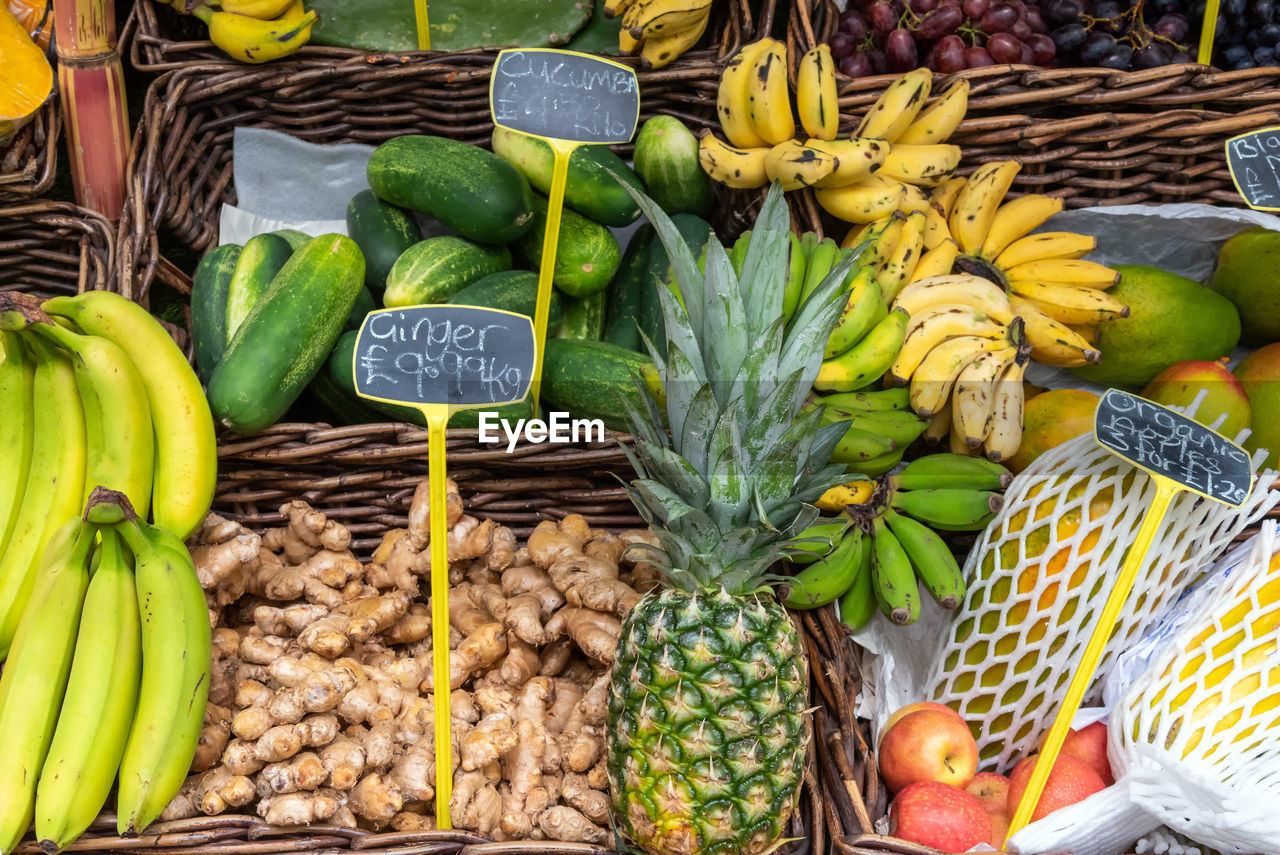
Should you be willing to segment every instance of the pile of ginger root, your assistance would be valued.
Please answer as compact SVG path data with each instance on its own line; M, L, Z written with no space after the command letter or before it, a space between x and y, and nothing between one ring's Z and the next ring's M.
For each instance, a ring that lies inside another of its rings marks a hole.
M213 671L206 717L190 775L162 818L169 820L227 812L252 813L277 826L317 823L370 830L412 831L435 828L435 756L430 589L429 486L424 479L413 495L407 528L388 531L368 564L354 558L349 530L298 500L279 509L285 525L257 534L212 513L188 542L206 595L213 632ZM625 614L659 579L654 566L622 557L632 543L655 543L646 530L615 534L590 528L580 515L541 523L521 547L508 527L466 515L455 483L449 480L447 499L453 784L450 811L453 825L498 840L542 839L595 843L604 841L609 823L608 783L604 763L604 731L611 664Z

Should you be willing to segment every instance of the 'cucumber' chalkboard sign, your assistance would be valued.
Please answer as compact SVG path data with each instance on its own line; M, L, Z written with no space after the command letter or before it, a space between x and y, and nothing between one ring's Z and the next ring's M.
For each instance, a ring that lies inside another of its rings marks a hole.
M381 310L367 314L358 334L353 363L354 386L361 397L415 407L425 415L428 428L433 685L442 686L450 683L446 490L446 424L456 410L499 406L524 399L532 382L537 351L532 322L527 316L495 309L457 305L425 305ZM436 820L438 829L452 828L449 807L452 779L450 695L439 693L435 704Z
M1243 504L1253 487L1253 473L1250 459L1246 452L1207 427L1154 402L1111 388L1102 398L1095 411L1094 436L1097 443L1148 474L1154 482L1155 493L1093 627L1090 638L1077 663L1053 723L1043 741L1038 761L1009 825L1006 842L1028 824L1075 715L1093 678L1108 640L1114 632L1118 618L1172 499L1180 492L1189 491L1218 502L1237 507Z
M512 49L501 52L495 64L491 80L491 106L495 125L539 137L582 143L618 144L628 142L634 133L639 113L639 89L635 72L625 65L587 54L549 49Z
M1231 138L1225 143L1228 168L1237 189L1249 207L1259 210L1280 211L1280 128L1268 128Z

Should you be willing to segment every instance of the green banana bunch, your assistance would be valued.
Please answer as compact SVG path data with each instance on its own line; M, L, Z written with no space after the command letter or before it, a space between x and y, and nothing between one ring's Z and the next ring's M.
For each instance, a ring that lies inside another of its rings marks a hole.
M890 483L896 490L920 490L950 488L984 491L1004 490L1014 477L1006 468L985 458L952 453L937 453L918 458L890 477Z
M23 505L23 497L30 467L34 433L33 385L35 374L35 363L28 353L17 333L0 331L0 412L6 414L0 420L0 448L6 449L6 453L0 456L0 555L4 555L15 522Z
M195 752L202 725L211 674L211 634L205 597L186 547L174 534L139 520L125 495L97 488L91 496L85 517L97 525L113 525L134 556L137 599L140 607L142 664L138 705L120 764L116 822L119 834L141 833L159 816L182 785Z
M938 604L947 610L954 610L964 600L965 584L961 569L950 549L938 534L922 523L896 513L890 507L884 514L888 530L898 541L907 555L918 579Z
M921 603L915 572L908 554L898 539L888 527L883 517L877 517L872 522L873 585L876 598L882 612L894 623L900 625L911 625L919 618Z
M783 601L786 606L796 609L818 608L837 600L850 588L855 580L866 547L865 540L860 529L854 527L846 530L827 555L807 567L789 580L788 594Z
M963 488L933 488L895 491L890 498L890 507L926 523L932 528L950 531L978 531L985 527L1003 506L1003 498L999 493Z
M832 461L845 464L852 474L875 476L885 473L897 466L909 445L922 434L928 423L910 410L907 397L897 388L885 390L871 390L811 396L808 406L825 408L821 419L828 424L845 421L847 427L831 456Z
M856 576L852 584L839 600L839 613L841 621L855 631L864 627L874 615L878 607L878 602L874 589L874 549L872 543L865 543Z
M848 517L842 516L833 521L823 518L803 531L797 541L793 541L790 545L795 551L788 557L791 563L801 565L811 564L820 560L829 554L840 541L851 521Z
M51 742L72 663L84 597L89 583L89 560L97 530L76 516L60 525L46 545L0 680L0 852L11 853L28 828L33 817L37 783Z
M141 630L133 570L118 535L110 529L101 530L101 545L94 556L96 564L86 595L68 681L49 750L41 770L35 797L35 834L45 851L61 851L87 829L102 810L116 777L137 706L141 665Z

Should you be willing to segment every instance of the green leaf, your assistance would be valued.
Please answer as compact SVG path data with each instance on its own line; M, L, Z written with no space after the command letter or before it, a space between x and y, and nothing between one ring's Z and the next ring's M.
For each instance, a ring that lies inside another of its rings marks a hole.
M723 406L728 403L729 390L747 353L747 347L750 337L746 329L746 313L737 278L727 255L717 240L708 243L704 300L705 312L703 350L707 377L717 400Z
M677 446L682 454L698 472L707 472L708 456L708 448L720 412L709 384L703 384L690 402L682 428L682 433L673 439L678 439Z
M743 299L748 311L748 330L752 337L758 336L771 321L782 314L783 294L789 266L788 260L790 223L790 213L780 183L774 180L767 193L765 200L753 226L752 235L741 269L740 279L743 284Z

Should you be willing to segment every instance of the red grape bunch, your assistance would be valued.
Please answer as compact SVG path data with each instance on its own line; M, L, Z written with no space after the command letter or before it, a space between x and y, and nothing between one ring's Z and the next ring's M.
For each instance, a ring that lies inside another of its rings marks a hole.
M854 78L872 74L901 73L924 65L944 75L970 68L1000 64L1054 65L1057 53L1038 0L852 0L839 19L837 32L829 39L829 46L842 74Z
M1183 0L1086 0L1047 0L1043 10L1046 20L1054 26L1051 37L1056 44L1060 65L1095 66L1121 70L1153 68L1174 63L1192 62L1188 40L1192 30L1188 17L1179 11Z

